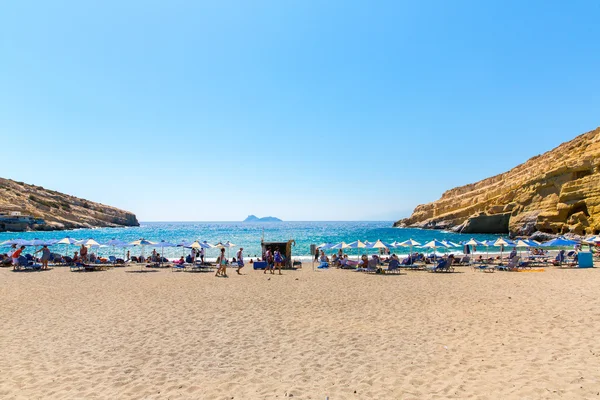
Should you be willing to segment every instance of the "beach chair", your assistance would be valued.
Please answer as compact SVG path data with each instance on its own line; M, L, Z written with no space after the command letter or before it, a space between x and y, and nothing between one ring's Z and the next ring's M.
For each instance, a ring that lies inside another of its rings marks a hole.
M388 267L385 271L387 273L400 273L400 262L397 260L394 259L390 260Z
M475 271L483 272L492 273L495 271L495 267L491 265L480 264L480 265L473 264L471 268Z
M368 261L367 267L362 269L364 271L362 272L375 273L379 268L379 260L375 258L373 258Z
M445 272L447 273L454 272L454 267L451 266L452 259L445 259L447 260L442 260L434 267L429 268L427 272L435 272L433 273L441 272Z
M184 271L186 270L186 266L185 264L173 263L171 270L172 272L179 271Z
M516 256L509 260L509 262L505 265L500 265L496 266L496 269L500 271L514 271L518 270L520 263L519 264L520 258L519 256Z
M459 264L462 265L470 265L470 256L467 255L463 257L460 260Z
M70 271L73 272L83 271L85 266L85 264L78 262L73 262L68 266L70 267Z

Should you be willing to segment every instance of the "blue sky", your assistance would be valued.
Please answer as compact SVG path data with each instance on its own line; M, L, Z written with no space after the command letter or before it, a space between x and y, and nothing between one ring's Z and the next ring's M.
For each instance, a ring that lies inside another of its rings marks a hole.
M0 175L131 210L142 220L242 220L247 214L274 215L287 220L392 220L408 215L416 205L436 200L445 190L495 175L600 125L600 1L271 1L21 1L0 5L0 130L6 159L0 165Z

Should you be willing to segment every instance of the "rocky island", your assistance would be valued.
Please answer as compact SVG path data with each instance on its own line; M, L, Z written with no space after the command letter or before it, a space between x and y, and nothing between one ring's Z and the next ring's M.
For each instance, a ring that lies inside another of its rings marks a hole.
M109 206L50 190L37 186L2 178L0 178L0 231L43 230L58 230L82 228L107 227L140 226L135 214Z
M417 206L410 217L396 222L394 226L433 229L444 229L466 233L509 233L513 236L528 236L538 232L550 234L598 234L600 230L600 127L540 155L534 157L507 172L470 184L446 191L438 201Z
M282 220L278 218L270 216L266 217L259 218L254 215L250 215L242 222L282 222Z

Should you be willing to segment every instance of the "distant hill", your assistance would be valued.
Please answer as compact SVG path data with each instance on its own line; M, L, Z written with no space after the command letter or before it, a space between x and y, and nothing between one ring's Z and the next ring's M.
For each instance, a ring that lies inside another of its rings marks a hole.
M33 225L27 228L33 230L57 230L83 228L106 227L139 226L139 222L133 213L105 205L29 184L8 179L0 178L0 212L18 211L24 214L43 219L46 224Z
M278 218L269 216L260 218L255 216L256 215L250 215L242 222L282 222L282 220Z
M417 206L410 217L396 222L395 226L435 229L446 229L466 233L510 233L514 235L531 235L537 231L553 234L571 233L580 235L600 233L600 128L580 135L541 155L536 156L506 172L483 180L446 191L438 201ZM504 150L509 152L512 145L507 144Z

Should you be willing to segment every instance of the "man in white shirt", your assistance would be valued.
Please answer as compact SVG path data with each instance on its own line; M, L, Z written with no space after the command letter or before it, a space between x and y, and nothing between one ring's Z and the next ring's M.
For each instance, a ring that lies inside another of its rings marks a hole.
M237 273L241 275L241 270L244 266L243 257L243 248L240 248L236 255L237 262L238 266Z

